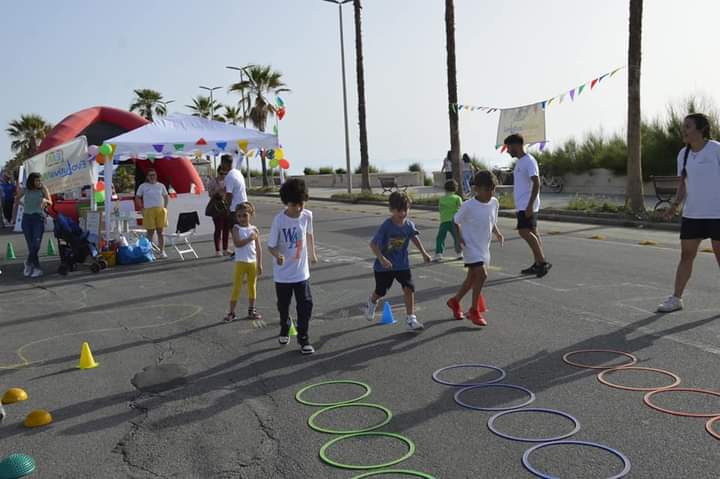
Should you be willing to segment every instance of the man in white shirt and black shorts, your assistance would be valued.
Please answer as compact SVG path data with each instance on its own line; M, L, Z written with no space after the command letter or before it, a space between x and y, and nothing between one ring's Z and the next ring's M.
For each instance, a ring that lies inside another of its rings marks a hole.
M225 202L228 207L229 213L227 220L229 227L232 229L237 222L236 215L236 211L237 205L247 202L247 193L244 178L240 170L233 167L233 159L231 155L223 155L221 158L221 166L226 173L224 180L225 184ZM229 258L234 259L234 253L232 253Z
M677 170L681 180L675 200L666 214L667 218L673 217L684 200L681 224L681 258L677 268L674 287L674 293L658 306L657 311L663 314L683 309L682 295L692 272L693 263L701 243L704 239L709 238L717 261L720 266L720 142L710 139L710 126L708 118L703 114L695 113L687 116L683 124L683 139L686 145L678 154L677 163Z
M525 275L535 275L539 278L545 276L552 266L546 259L543 252L541 239L537 229L537 214L540 208L540 201L539 194L540 188L539 169L538 164L534 157L524 151L524 138L519 134L512 134L504 140L508 153L517 160L513 171L514 185L513 189L517 220L517 227L519 234L528 244L534 256L534 264L520 272Z

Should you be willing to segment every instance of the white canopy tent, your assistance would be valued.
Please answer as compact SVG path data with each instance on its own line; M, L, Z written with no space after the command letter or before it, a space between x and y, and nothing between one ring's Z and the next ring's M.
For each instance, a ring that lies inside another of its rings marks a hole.
M252 129L185 114L174 113L151 123L103 142L113 147L113 159L144 158L171 156L187 156L195 153L232 154L238 166L239 152L257 148L270 149L280 148L277 136ZM110 232L112 205L111 200L112 172L113 174L112 162L106 161L104 170L106 195L105 214L105 223L106 239L110 239Z

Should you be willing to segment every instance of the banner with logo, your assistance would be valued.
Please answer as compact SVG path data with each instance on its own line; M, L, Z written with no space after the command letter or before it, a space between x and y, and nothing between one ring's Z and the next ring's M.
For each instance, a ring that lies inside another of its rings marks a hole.
M522 135L526 144L542 142L546 141L545 114L545 109L539 108L536 104L508 109L502 109L498 125L497 139L496 144L502 145L507 136L518 133Z
M93 170L87 149L87 140L83 135L69 142L36 155L25 162L28 173L40 173L44 184L50 193L54 194L93 184Z

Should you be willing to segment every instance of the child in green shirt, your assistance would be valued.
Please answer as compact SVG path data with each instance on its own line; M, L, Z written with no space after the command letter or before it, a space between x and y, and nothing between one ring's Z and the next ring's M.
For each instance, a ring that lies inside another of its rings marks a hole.
M453 218L462 205L463 200L457 193L458 185L455 180L448 180L444 186L447 195L440 198L438 204L441 222L436 239L436 253L433 261L441 261L443 257L445 239L448 232L450 233L454 241L454 247L458 260L463 258L462 250L458 240L455 224Z

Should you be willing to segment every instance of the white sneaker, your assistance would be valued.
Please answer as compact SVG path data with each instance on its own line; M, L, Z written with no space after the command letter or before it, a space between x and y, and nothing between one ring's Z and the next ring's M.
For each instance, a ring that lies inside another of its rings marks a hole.
M167 253L165 251L161 251L158 256L162 259L167 259L168 257Z
M415 315L408 315L406 319L408 328L411 330L420 330L424 328L423 324L417 320L417 319Z
M41 269L37 268L33 268L32 271L31 278L37 278L43 276L43 272Z
M377 303L373 303L370 298L367 302L365 316L367 321L373 321L375 312L376 311Z
M460 260L464 259L464 255L462 251L458 253L457 254L456 260Z
M33 272L33 266L27 261L25 261L24 265L24 269L23 273L25 277L29 277Z
M438 262L442 261L443 257L443 254L441 253L436 253L433 259L434 262Z
M684 307L682 299L671 295L662 303L658 306L656 311L660 313L668 313L680 310Z

